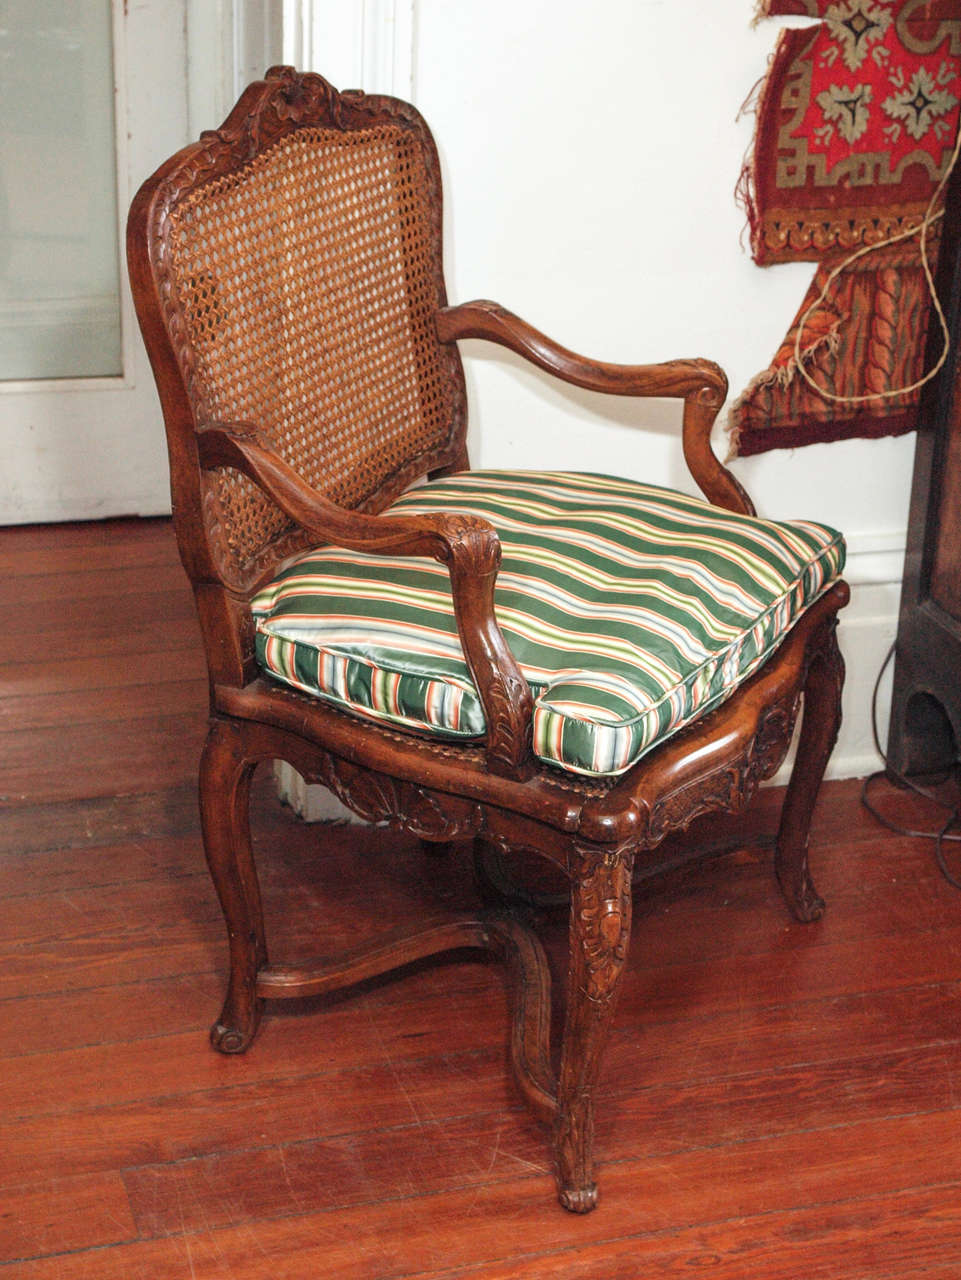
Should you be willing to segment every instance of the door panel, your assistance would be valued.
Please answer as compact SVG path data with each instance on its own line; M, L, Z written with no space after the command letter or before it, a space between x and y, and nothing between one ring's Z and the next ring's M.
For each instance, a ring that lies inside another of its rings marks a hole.
M120 297L117 246L117 180L112 21L108 0L78 6L59 0L6 0L0 34L0 116L6 124L0 134L0 380L121 375L122 369Z
M7 0L0 38L4 135L0 150L0 219L5 219L0 277L0 433L5 463L0 470L0 524L153 513L169 510L167 468L158 401L138 334L121 263L122 223L132 192L153 168L187 141L186 0L146 0L125 7L123 1Z

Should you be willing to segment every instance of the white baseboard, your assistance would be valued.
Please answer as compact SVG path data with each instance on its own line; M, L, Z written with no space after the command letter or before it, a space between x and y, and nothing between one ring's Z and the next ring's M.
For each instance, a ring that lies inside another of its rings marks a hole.
M275 785L279 798L304 820L310 822L348 822L361 824L362 820L342 803L324 786L307 784L299 773L286 761L278 760L274 762Z
M828 778L860 777L880 768L883 762L874 745L872 726L872 696L877 679L889 650L896 637L904 556L904 532L887 535L850 536L848 563L845 576L852 589L851 604L840 614L839 639L847 668L843 704L843 719L841 732L827 771ZM886 743L891 695L891 671L889 667L878 690L877 707L878 730L882 746Z

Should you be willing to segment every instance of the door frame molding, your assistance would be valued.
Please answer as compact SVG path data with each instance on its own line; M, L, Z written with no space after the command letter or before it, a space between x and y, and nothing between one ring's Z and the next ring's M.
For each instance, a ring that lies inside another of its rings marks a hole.
M313 70L325 75L339 88L361 88L367 92L397 96L409 101L414 99L417 0L355 0L351 3L332 4L327 0L284 0L283 27L283 59L303 70Z

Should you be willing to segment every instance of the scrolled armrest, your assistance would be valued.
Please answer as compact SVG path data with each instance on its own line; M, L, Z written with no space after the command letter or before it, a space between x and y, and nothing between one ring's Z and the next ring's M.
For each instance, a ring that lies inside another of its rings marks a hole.
M456 512L406 516L371 515L339 507L307 484L249 423L203 425L196 436L202 468L232 467L248 477L300 527L320 541L374 554L429 556L446 565L450 576L455 617L464 654L485 714L488 731L487 754L491 768L498 773L517 774L529 756L533 699L529 688L494 616L494 588L501 557L499 538L491 523L479 517Z
M649 365L626 365L592 360L563 347L497 303L486 300L477 300L438 310L435 323L439 340L446 343L469 338L480 338L502 345L565 382L596 392L627 396L677 398L684 400L683 451L692 476L710 502L744 514L755 514L752 502L740 484L715 456L710 444L711 429L728 392L727 376L716 363L702 359L684 359Z
M596 361L565 348L499 304L488 300L477 300L443 309L437 313L436 328L442 343L468 338L481 338L503 345L558 378L586 389L614 395L680 398L707 386L716 389L721 404L727 394L727 379L720 367L707 360L681 360L649 365L627 365Z

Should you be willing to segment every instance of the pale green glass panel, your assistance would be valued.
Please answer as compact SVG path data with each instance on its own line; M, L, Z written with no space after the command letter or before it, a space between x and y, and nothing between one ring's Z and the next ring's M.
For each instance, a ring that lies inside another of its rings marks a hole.
M107 376L122 372L119 284L111 6L108 0L0 0L0 375L3 380Z

